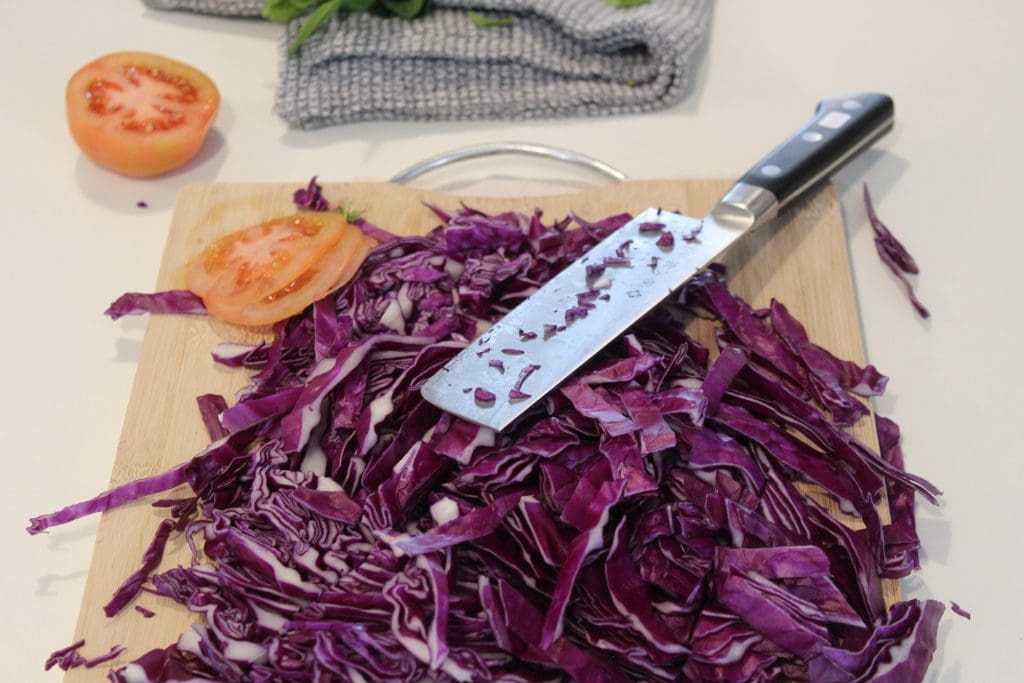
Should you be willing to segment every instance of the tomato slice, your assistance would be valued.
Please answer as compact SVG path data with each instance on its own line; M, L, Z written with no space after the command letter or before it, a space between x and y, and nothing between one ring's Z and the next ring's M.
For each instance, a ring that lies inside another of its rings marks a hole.
M292 283L313 266L326 252L341 241L343 237L355 230L339 214L309 212L274 219L233 232L215 241L189 263L185 274L187 287L205 301L209 309L210 302L231 307L257 302Z
M99 164L126 175L140 177L157 175L181 166L197 154L219 109L219 93L213 82L198 69L165 57L141 52L118 52L101 57L78 70L69 80L66 90L66 112L72 136L83 152Z
M243 325L266 325L299 313L311 304L343 285L354 276L370 251L378 243L356 228L352 227L345 237L308 270L289 284L255 302L239 305L227 302L203 300L209 311L218 318Z

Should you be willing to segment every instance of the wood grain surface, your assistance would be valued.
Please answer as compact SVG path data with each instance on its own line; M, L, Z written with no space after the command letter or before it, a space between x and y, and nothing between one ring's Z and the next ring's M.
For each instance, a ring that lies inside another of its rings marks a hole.
M209 443L193 397L205 393L220 393L229 398L246 383L247 373L212 364L210 348L220 341L255 341L261 333L194 316L153 316L148 323L111 480L111 486L162 472L200 452ZM759 308L777 297L805 324L812 339L844 358L863 361L863 350L841 213L833 187L827 185L770 225L742 239L727 256L731 288ZM450 208L461 200L485 211L543 209L549 219L572 211L591 220L622 211L636 212L652 206L703 216L730 183L712 180L633 181L586 192L546 197L512 198L459 198L383 183L325 184L325 194L335 202L347 201L375 223L398 234L420 234L436 226L437 219L421 202L428 201ZM171 644L196 618L172 601L144 593L134 602L157 613L148 620L130 606L111 620L101 610L120 583L135 570L164 512L144 500L103 514L74 638L87 638L87 653L100 653L116 643L128 648L112 665L120 666L149 650ZM289 184L219 184L187 187L179 196L156 286L157 290L183 286L183 264L213 238L252 223L293 212L290 195L301 183ZM190 563L189 549L179 535L170 541L161 569ZM105 681L106 667L68 671L66 682ZM878 445L871 420L867 417L852 429L861 440L872 446ZM898 599L898 585L890 581L884 586L888 603ZM692 332L713 347L708 329L697 326ZM830 498L810 492L841 517ZM186 495L184 489L160 497Z

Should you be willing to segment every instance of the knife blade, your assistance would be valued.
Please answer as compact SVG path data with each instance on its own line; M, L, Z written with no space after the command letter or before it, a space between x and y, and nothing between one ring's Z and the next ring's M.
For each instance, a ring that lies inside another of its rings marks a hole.
M646 210L598 243L521 303L449 361L420 387L422 396L432 404L463 419L500 432L707 265L714 261L743 235L773 219L779 211L831 175L845 163L891 129L895 118L892 98L879 93L860 93L821 100L813 118L746 172L705 217L695 218L653 208Z

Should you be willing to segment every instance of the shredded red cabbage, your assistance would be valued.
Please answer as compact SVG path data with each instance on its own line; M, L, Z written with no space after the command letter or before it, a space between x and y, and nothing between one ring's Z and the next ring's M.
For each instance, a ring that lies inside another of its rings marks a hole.
M853 395L878 395L886 384L878 370L838 359L813 343L780 303L758 312L728 291L720 267L703 272L674 302L659 307L500 435L439 411L418 394L421 384L506 312L627 219L619 215L594 224L575 217L549 224L539 215L488 215L465 207L450 212L435 207L444 227L424 237L396 239L372 251L357 276L329 298L275 327L273 342L257 347L219 348L216 358L257 373L229 409L208 398L202 410L217 412L209 449L164 474L140 480L30 522L32 533L188 483L193 496L154 504L169 510L139 568L116 594L107 612L122 610L141 587L204 615L179 641L149 652L111 675L114 681L250 680L669 681L921 681L932 657L942 603L912 600L885 607L881 578L906 575L918 565L912 506L918 493L933 501L938 490L904 470L897 427L880 418L878 454L840 428L863 414ZM193 565L152 574L167 538L181 530L197 552ZM684 331L678 309L718 321L718 358ZM865 528L855 532L795 485L817 482L832 499L857 512ZM884 525L874 507L886 495L893 522ZM521 372L510 398L523 397L531 366ZM475 397L493 400L481 386Z
M326 211L330 209L330 204L322 192L322 186L317 183L317 176L313 176L306 187L296 190L293 195L293 201L297 208L312 211Z
M926 319L930 317L930 312L917 298L912 285L907 276L919 274L919 268L911 255L878 217L871 199L866 182L863 187L863 196L868 217L875 235L874 240L877 252L880 258L890 270L903 284L908 298L921 317Z
M47 660L44 667L47 671L56 666L65 671L79 667L92 668L116 658L126 649L122 646L113 646L107 653L91 658L84 657L78 650L85 645L85 640L83 639L67 647L58 650L51 654Z
M190 291L186 290L171 290L152 294L142 293L125 293L111 304L105 312L113 321L123 316L159 313L164 314L196 314L205 315L207 311L201 299Z
M971 621L971 613L963 608L954 601L951 601L951 611L964 618Z
M682 239L687 242L691 242L697 240L702 230L703 226L703 221L697 225L697 226L687 233L682 236Z
M564 318L566 324L570 324L575 320L587 317L588 313L588 308L582 305L578 305L569 308L565 311Z

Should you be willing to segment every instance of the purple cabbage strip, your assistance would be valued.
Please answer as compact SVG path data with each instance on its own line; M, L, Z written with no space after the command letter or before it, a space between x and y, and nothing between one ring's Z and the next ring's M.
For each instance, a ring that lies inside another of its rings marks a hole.
M651 221L649 222L643 222L638 225L639 232L644 233L654 232L655 233L660 233L666 225L664 223Z
M589 312L588 308L581 306L575 306L565 310L564 318L566 325L571 324L573 321L587 317Z
M228 432L220 422L220 415L229 407L224 397L218 394L204 394L196 397L196 399L204 425L211 440L215 441L227 436Z
M880 395L887 379L874 368L840 360L811 341L802 325L778 302L758 312L727 290L721 268L712 269L686 287L683 306L719 324L716 360L661 306L501 434L443 413L418 394L423 382L465 347L519 302L627 220L627 215L591 222L573 216L549 223L540 216L433 207L443 226L425 237L381 239L353 281L301 314L275 325L273 341L257 346L219 345L215 361L256 372L230 407L207 395L199 406L215 444L167 473L123 485L88 501L32 519L31 533L188 484L191 495L153 503L168 510L140 564L107 605L113 614L146 590L204 616L175 643L136 655L133 665L110 673L113 681L256 680L391 680L646 681L707 680L921 681L933 656L942 603L910 601L884 606L881 578L905 576L917 568L920 546L913 520L917 494L934 501L937 489L905 471L897 425L880 417L878 454L840 428L862 414L858 397ZM854 532L794 485L813 481L857 511L867 528ZM178 532L188 540L195 562L154 574L165 545ZM55 653L48 666L102 663L79 656L80 643ZM526 365L509 395L520 399L534 365ZM874 504L886 495L893 523L882 526ZM580 295L581 311L602 297L589 288ZM315 182L298 199L319 206ZM546 338L565 328L539 320Z
M142 558L142 566L135 572L116 590L108 604L104 606L104 612L108 618L115 616L136 596L152 572L159 564L162 559L166 545L172 531L176 528L180 529L184 525L171 519L164 519L160 524L154 537Z
M522 368L513 386L513 391L522 392L523 385L532 373L541 368L541 366L537 364L529 364Z
M687 233L682 236L683 240L687 242L691 242L697 240L703 228L703 220L697 226Z
M930 317L930 312L917 298L912 285L906 275L915 275L919 274L919 269L912 256L879 218L876 213L866 182L863 187L863 197L868 217L875 235L874 240L877 252L880 258L895 276L900 280L904 287L908 298L921 317L926 319Z
M205 315L207 311L200 297L187 290L170 290L151 294L143 293L126 293L117 298L104 313L112 319L116 320L124 316L147 314L190 314Z
M519 502L522 494L512 494L496 500L489 506L476 509L427 531L426 533L410 538L397 540L395 544L405 552L414 555L434 552L491 534L495 531L502 520Z
M720 402L735 378L746 364L747 360L747 352L738 346L730 345L722 348L718 357L710 367L703 381L702 389L706 402L706 413L712 415L716 413Z
M317 183L317 176L313 176L309 182L306 188L300 188L293 193L293 202L297 208L304 210L324 212L329 210L330 204L323 194L322 186Z
M950 602L951 607L951 611L964 618L970 621L972 617L970 612L964 609L958 604L954 601Z
M65 671L77 667L93 668L101 664L117 658L126 648L120 645L113 646L107 653L91 658L87 658L80 654L79 649L85 645L85 639L78 641L72 645L53 652L47 660L44 667L47 671L56 666Z

